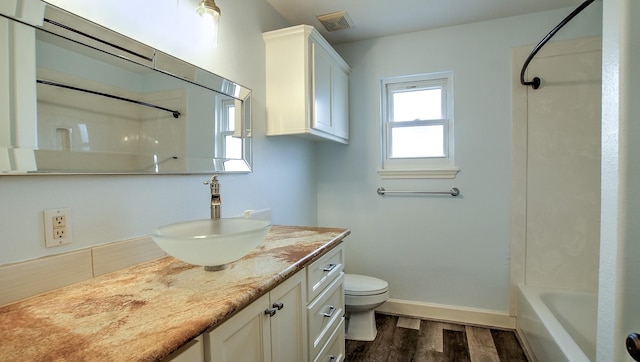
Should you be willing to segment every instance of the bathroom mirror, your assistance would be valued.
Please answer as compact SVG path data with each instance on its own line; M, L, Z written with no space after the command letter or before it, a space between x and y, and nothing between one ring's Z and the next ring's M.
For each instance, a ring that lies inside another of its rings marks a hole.
M14 134L8 145L1 145L10 154L3 162L0 154L0 173L35 174L67 173L82 174L109 173L158 174L195 174L251 171L251 91L247 88L62 10L47 4L43 24L35 29L35 71L37 120L15 118L8 130ZM19 140L33 140L33 144L26 147Z

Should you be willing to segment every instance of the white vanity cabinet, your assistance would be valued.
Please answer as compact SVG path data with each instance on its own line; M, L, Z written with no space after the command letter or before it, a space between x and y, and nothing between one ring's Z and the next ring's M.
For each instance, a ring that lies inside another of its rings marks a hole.
M231 318L216 328L204 334L204 341L205 361L217 362L256 361L298 362L307 360L307 334L305 309L306 295L306 270L302 270L239 312Z
M349 140L348 77L350 68L347 64L313 26L300 25L292 27L263 33L266 50L266 85L267 135L286 135L295 134L304 135L317 139L329 140L347 144Z
M204 333L204 360L211 362L259 361L264 362L313 362L317 361L340 362L344 359L345 352L344 289L344 246L340 244L263 296L214 329Z

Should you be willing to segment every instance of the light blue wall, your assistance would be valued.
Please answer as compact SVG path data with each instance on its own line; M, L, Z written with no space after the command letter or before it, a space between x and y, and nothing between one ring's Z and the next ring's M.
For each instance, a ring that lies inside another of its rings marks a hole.
M275 224L341 226L353 229L347 244L347 271L377 276L389 280L392 298L506 311L508 307L509 254L511 47L537 43L570 9L345 44L336 47L353 69L350 78L351 144L315 143L293 137L266 137L264 51L261 33L288 25L264 0L223 1L220 43L216 50L200 52L185 42L173 42L163 35L168 27L178 32L180 23L140 21L131 10L131 17L105 17L97 7L109 4L98 0L51 0L70 9L90 9L82 16L99 18L124 33L253 89L254 151L254 174L222 176L223 216L236 215L249 208L271 207ZM208 190L202 183L204 176L0 176L0 251L0 265L148 234L154 227L171 222L208 216ZM379 78L387 76L437 71L454 70L456 146L456 162L462 172L453 180L381 181L376 172L379 166ZM44 249L42 209L72 207L74 244L54 249ZM558 39L601 34L601 5L595 4L558 35ZM440 190L458 186L463 197L382 198L374 192L379 185L387 188ZM159 3L169 7L176 2L167 0Z
M179 4L184 7L189 3L166 0L156 2L157 7L164 9L163 16L176 21L140 21L140 13L132 8L141 1L128 0L126 9L122 4L93 0L56 0L51 2L70 10L84 11L81 15L93 19L100 19L104 25L117 28L127 35L169 52L253 89L254 155L254 173L246 175L225 175L221 177L223 201L222 216L234 216L246 209L272 208L273 221L280 224L315 225L317 218L315 153L313 144L293 137L266 138L265 83L265 67L264 44L260 33L288 26L285 20L263 0L224 1L218 5L224 8L218 49L200 51L188 42L198 35L183 33L180 41L172 41L165 34L169 28L171 32L181 32L180 16L189 16L196 11L188 7L186 15L172 9ZM145 235L159 225L188 219L208 217L208 188L202 184L207 176L0 176L0 265ZM68 207L72 208L73 244L45 250L42 209Z
M511 160L511 116L512 48L536 43L573 9L555 11L343 44L335 47L352 68L350 79L351 144L347 146L327 143L318 145L318 224L350 227L352 231L347 247L346 272L372 275L389 281L391 298L507 312L509 305L509 248ZM377 173L380 163L380 79L384 77L453 70L455 122L455 164L461 171L454 180L381 180ZM596 3L563 29L554 40L601 35L602 5ZM375 191L380 185L389 190L447 190L455 186L461 189L461 197L431 196L426 197L378 196Z

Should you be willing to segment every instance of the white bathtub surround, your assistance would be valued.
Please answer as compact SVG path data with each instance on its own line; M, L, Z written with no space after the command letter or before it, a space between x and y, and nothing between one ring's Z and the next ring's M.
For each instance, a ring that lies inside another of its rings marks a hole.
M518 315L517 332L526 350L530 352L538 361L550 361L559 362L563 361L580 362L594 361L596 353L596 327L597 293L575 292L555 289L520 286L518 297Z
M512 208L512 293L516 291L518 284L555 287L593 292L597 290L600 211L600 131L601 37L548 43L531 62L528 74L538 74L543 80L542 88L533 91L519 84L519 68L530 51L530 47L514 49L514 78Z
M529 73L542 77L542 87L534 91L519 84L520 67L530 52L530 47L515 49L513 53L513 131L511 245L511 313L517 315L519 332L534 359L542 361L588 361L595 358L595 342L596 296L598 288L598 264L600 245L600 152L602 41L600 37L548 43L531 62ZM537 293L545 288L565 290L565 294ZM587 326L578 326L574 321L589 321Z

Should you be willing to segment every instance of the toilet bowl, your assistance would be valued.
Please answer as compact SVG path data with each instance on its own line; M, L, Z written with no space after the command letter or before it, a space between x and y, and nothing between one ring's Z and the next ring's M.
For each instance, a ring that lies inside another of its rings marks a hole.
M347 314L348 322L347 326L346 339L362 341L373 341L377 334L374 309L382 304L389 298L388 285L386 281L372 277L354 274L345 274L344 282L345 300L345 307Z

